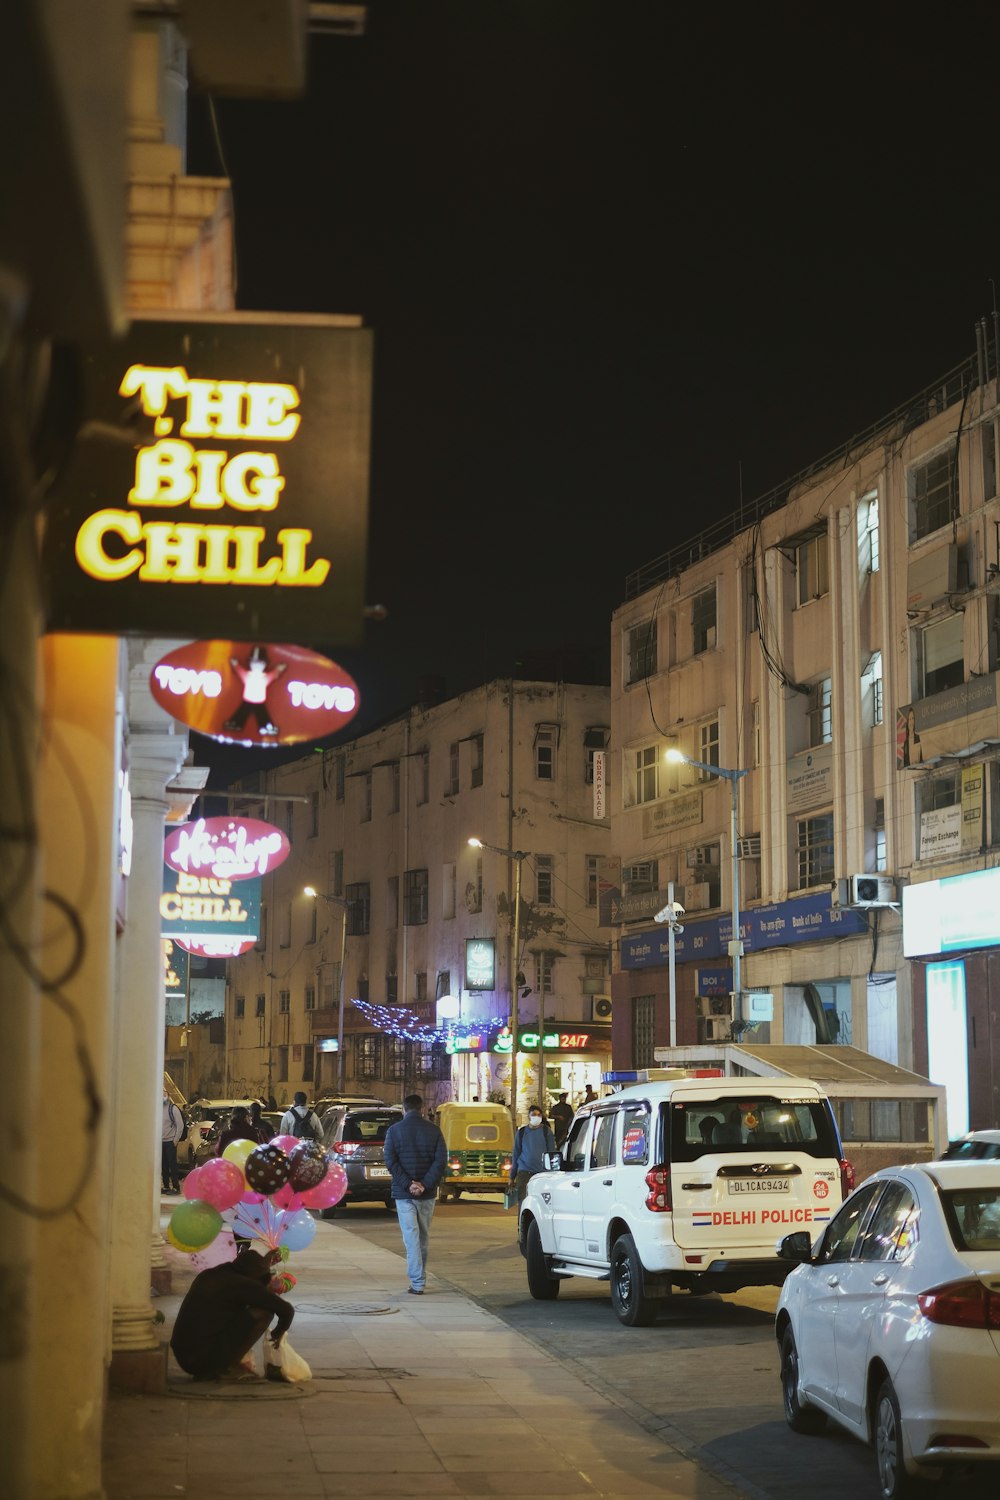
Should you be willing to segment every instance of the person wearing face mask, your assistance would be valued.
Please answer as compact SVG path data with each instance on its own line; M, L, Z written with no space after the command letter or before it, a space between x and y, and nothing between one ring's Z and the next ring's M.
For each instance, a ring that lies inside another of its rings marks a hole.
M556 1144L552 1130L545 1121L541 1108L537 1105L532 1105L529 1110L527 1125L519 1127L515 1135L510 1176L511 1185L516 1188L518 1205L524 1200L530 1178L544 1169L543 1155L556 1152Z

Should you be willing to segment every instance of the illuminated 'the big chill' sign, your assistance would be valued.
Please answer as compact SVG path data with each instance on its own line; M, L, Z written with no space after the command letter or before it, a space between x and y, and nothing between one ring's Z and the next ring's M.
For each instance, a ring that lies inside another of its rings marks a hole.
M365 559L371 360L370 333L329 322L248 324L237 317L233 323L135 323L125 343L88 351L84 361L85 415L76 447L54 491L45 544L50 628L177 634L194 609L200 635L256 639L336 640L355 645L361 636Z

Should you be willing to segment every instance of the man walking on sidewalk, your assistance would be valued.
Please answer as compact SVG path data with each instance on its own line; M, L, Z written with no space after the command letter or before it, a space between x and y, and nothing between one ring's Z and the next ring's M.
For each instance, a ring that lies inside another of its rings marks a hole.
M446 1145L440 1129L422 1116L423 1100L419 1094L411 1094L403 1099L404 1117L389 1128L384 1140L384 1160L392 1175L392 1191L406 1254L410 1294L420 1295L424 1292L430 1223L434 1212L436 1189L446 1166Z
M161 1189L164 1194L179 1194L181 1190L179 1175L177 1146L185 1134L183 1117L179 1108L164 1091L163 1097L161 1157Z
M515 1135L510 1174L511 1187L516 1188L518 1207L524 1201L530 1177L544 1170L544 1154L556 1152L556 1143L552 1131L544 1119L541 1108L537 1105L529 1107L528 1125L519 1127Z

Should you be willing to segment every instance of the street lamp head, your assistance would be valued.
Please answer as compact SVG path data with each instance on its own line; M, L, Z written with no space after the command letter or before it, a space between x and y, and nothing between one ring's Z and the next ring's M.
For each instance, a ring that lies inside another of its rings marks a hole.
M687 762L688 757L676 747L669 747L665 753L665 758L668 762L676 764L682 764Z
M484 846L482 841L476 837L471 837L467 840L468 846L476 848L483 848Z
M318 898L319 893L312 885L306 885L303 889L303 894L313 899Z

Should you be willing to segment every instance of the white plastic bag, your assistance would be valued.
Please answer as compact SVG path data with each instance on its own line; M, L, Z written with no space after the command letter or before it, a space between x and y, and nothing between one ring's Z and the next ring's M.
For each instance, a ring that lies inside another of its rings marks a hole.
M298 1383L312 1379L312 1372L307 1362L291 1348L287 1335L276 1340L266 1334L264 1341L264 1350L265 1372L268 1378L281 1380L290 1383Z

